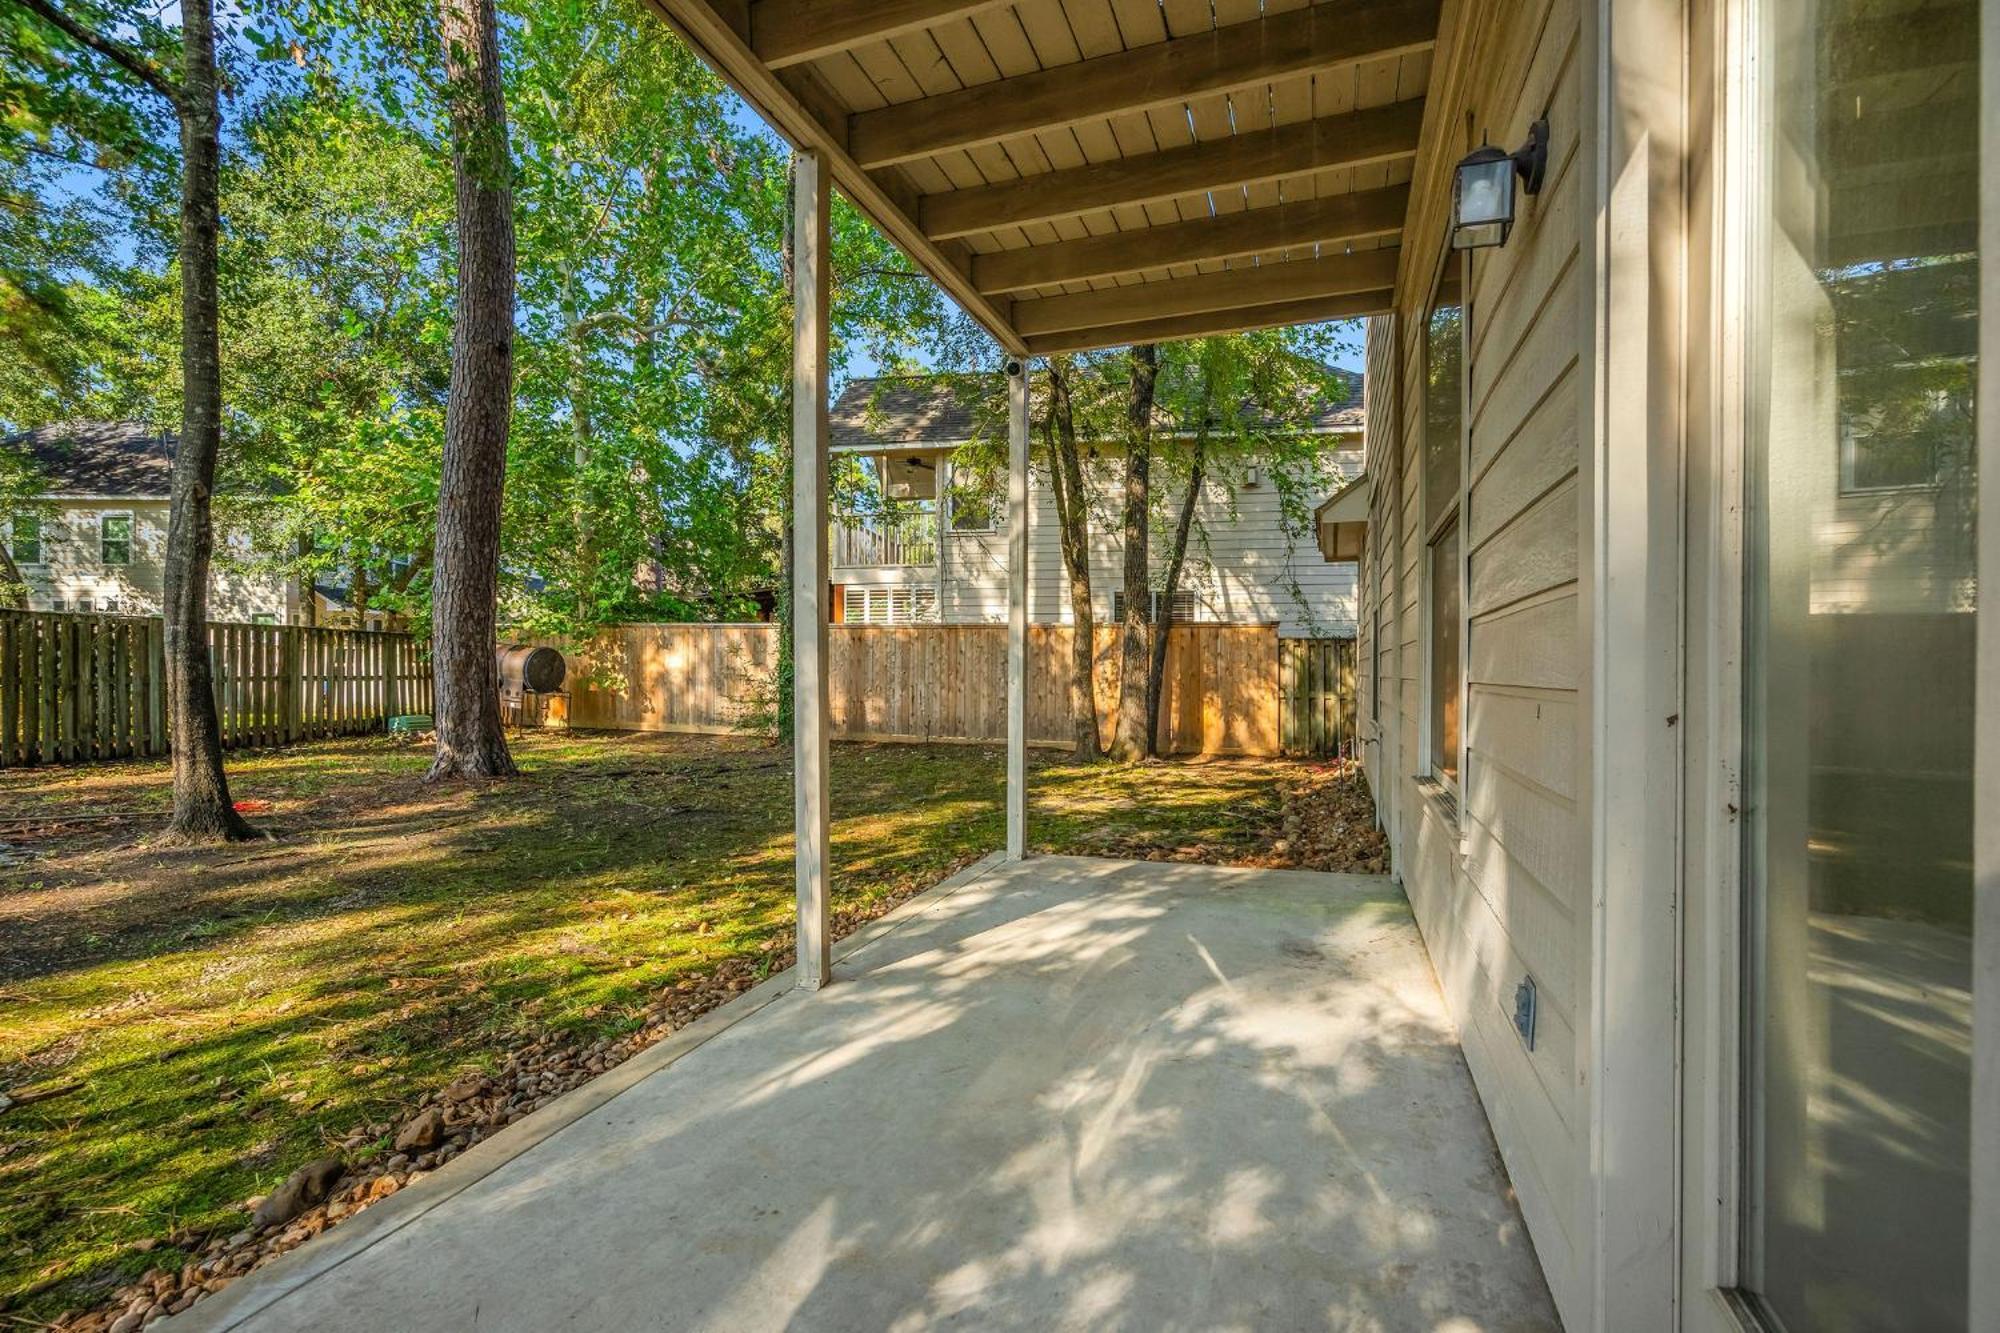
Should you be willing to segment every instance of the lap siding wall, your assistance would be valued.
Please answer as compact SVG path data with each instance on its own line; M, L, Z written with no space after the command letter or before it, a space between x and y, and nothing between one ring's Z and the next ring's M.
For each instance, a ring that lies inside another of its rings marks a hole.
M1371 326L1368 470L1376 488L1359 671L1361 717L1375 719L1368 761L1396 859L1558 1305L1572 1327L1589 1326L1590 1244L1588 1041L1587 727L1578 695L1588 657L1578 592L1585 524L1578 468L1590 410L1580 357L1592 323L1579 242L1582 106L1578 0L1512 5L1472 1L1457 11L1466 76L1434 92L1435 171L1418 183L1406 244L1404 302ZM1417 780L1425 771L1424 537L1420 499L1424 299L1439 262L1449 219L1450 164L1485 137L1512 148L1542 114L1551 122L1551 154L1543 192L1522 204L1508 244L1474 253L1467 293L1467 466L1461 524L1467 548L1465 762L1456 814ZM1535 978L1540 1006L1535 1045L1531 1052L1511 1026L1512 991L1524 975Z

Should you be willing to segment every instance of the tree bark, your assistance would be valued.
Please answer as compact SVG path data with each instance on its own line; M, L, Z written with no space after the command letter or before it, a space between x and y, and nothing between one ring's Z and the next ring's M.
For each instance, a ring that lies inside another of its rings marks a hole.
M1189 479L1176 524L1172 549L1162 588L1160 610L1155 620L1145 696L1147 723L1147 755L1157 757L1159 753L1159 719L1163 690L1163 680L1173 619L1172 604L1184 566L1186 552L1205 475L1207 441L1205 435L1197 434L1192 445Z
M1122 524L1124 606L1120 629L1119 708L1112 750L1113 757L1129 763L1147 755L1145 696L1149 620L1149 535L1151 428L1157 365L1156 348L1150 343L1130 348L1131 369L1127 401L1126 462Z
M1051 489L1058 520L1060 546L1069 582L1073 624L1070 699L1077 759L1091 762L1103 757L1097 722L1095 682L1094 624L1088 542L1088 497L1084 487L1068 367L1061 358L1052 358L1046 363L1051 402L1043 427L1050 460Z
M220 443L221 385L218 298L219 164L219 106L211 0L189 0L182 8L183 74L176 102L183 153L180 252L183 401L181 430L171 469L169 529L163 569L164 650L174 809L169 834L180 841L239 840L255 834L234 808L223 763L222 744L207 644L208 591L213 552L212 493Z
M437 750L427 779L510 776L515 772L501 725L495 652L500 539L507 444L512 410L515 253L509 154L494 0L439 0L453 147L458 253L455 318L433 581L433 659Z
M12 558L8 540L0 540L0 608L28 610L28 590L25 578Z

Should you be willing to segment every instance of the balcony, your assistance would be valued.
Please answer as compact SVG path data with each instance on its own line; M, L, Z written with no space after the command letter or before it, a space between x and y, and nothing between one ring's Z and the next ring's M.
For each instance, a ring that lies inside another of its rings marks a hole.
M906 510L883 513L845 513L834 515L831 524L831 554L834 567L927 567L936 565L938 554L936 513L926 510Z

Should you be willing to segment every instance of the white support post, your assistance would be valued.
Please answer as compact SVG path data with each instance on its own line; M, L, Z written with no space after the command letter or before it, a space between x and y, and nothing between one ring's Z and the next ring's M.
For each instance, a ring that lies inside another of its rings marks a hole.
M1008 538L1009 597L1007 691L1006 857L1019 861L1026 856L1026 743L1027 721L1026 711L1029 476L1027 367L1023 362L1011 359L1007 362L1009 403L1009 459Z
M816 991L828 982L831 967L828 879L829 818L828 547L829 187L827 165L821 154L801 148L796 156L794 213L793 578L792 602L798 985Z

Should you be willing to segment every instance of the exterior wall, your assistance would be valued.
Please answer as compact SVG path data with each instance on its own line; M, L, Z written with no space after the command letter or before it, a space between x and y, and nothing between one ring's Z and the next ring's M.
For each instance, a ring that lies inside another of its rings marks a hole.
M101 611L107 599L116 600L119 614L150 616L161 614L169 504L161 499L54 498L42 523L42 562L20 570L29 588L29 609L48 610L56 598L71 606L86 597ZM254 554L247 533L228 533L218 545L210 584L210 619L246 623L258 615L272 615L282 622L289 619L291 598L285 580L253 567ZM108 515L132 517L131 563L121 566L106 565L101 558L101 520Z
M1234 486L1212 479L1205 485L1198 515L1208 540L1193 536L1179 586L1199 597L1203 623L1278 624L1280 637L1349 637L1355 633L1357 592L1354 566L1324 561L1308 526L1292 538L1284 530L1279 489L1267 479L1259 486ZM1005 519L993 531L943 533L940 570L932 567L860 568L835 566L833 580L841 584L896 582L939 585L939 618L945 623L1004 623L1007 612ZM1052 493L1038 472L1030 491L1029 614L1033 623L1060 624L1073 620ZM1109 617L1123 574L1117 510L1107 502L1091 513L1092 601L1099 620ZM1334 466L1344 480L1361 470L1358 442L1342 436L1333 450ZM1118 464L1100 459L1094 483L1101 497L1113 495L1122 472ZM1150 563L1156 576L1165 571L1161 537L1155 532Z
M1374 482L1370 585L1364 606L1361 717L1372 720L1366 757L1397 867L1424 935L1556 1300L1570 1327L1590 1327L1594 1222L1591 1186L1589 794L1589 730L1583 696L1591 656L1579 574L1588 560L1584 465L1591 399L1585 366L1591 296L1580 244L1587 64L1578 0L1540 0L1524 5L1464 5L1427 119L1430 171L1416 182L1395 317L1370 321L1369 473ZM1445 254L1451 165L1485 136L1511 147L1543 113L1551 123L1551 154L1543 192L1525 199L1507 245L1475 252L1463 291L1467 325L1461 498L1463 747L1457 800L1427 781L1426 542L1422 488L1423 333L1433 274L1459 257ZM1532 1051L1511 1025L1514 986L1525 976L1536 981L1539 1014Z

